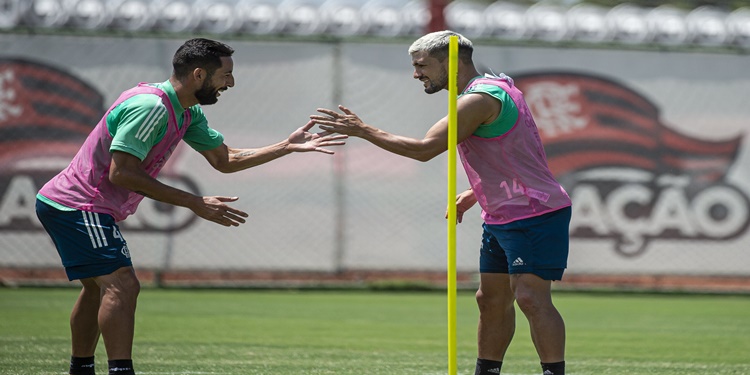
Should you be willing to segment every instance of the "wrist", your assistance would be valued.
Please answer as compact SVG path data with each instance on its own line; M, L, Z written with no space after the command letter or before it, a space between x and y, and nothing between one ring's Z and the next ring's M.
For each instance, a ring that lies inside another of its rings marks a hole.
M362 123L362 125L358 127L359 132L358 130L357 134L350 134L353 136L367 140L376 139L378 138L378 134L385 132L377 128L369 126L369 125Z
M185 194L181 198L182 202L175 202L175 205L184 207L189 209L194 212L197 208L202 206L204 202L204 197L185 192Z
M274 150L274 153L282 156L290 153L295 152L294 147L294 143L293 143L288 140L283 140L285 141L280 142L278 150Z

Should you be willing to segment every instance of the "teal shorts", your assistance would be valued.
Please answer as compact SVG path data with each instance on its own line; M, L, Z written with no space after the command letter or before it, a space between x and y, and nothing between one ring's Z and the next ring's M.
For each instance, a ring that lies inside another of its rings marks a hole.
M555 211L538 216L498 225L483 224L482 246L480 252L480 273L506 273L511 274L532 273L546 280L561 280L566 267L569 250L569 227L571 216L571 207L566 207Z
M69 280L83 279L110 274L120 268L132 266L130 255L126 242L120 233L119 228L111 215L77 210L73 211L65 211L59 210L37 199L36 204L36 212L38 218L54 243L64 266Z

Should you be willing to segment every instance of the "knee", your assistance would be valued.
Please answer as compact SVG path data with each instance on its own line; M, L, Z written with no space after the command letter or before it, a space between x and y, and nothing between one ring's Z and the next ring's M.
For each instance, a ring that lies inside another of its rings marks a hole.
M115 283L109 288L111 292L118 296L120 300L128 301L132 301L136 300L140 292L141 286L140 282L134 273L124 273L119 275Z
M134 278L123 282L113 290L114 295L110 302L121 308L128 310L134 310L135 308L140 291L140 283L137 278Z
M116 272L118 285L125 293L136 296L139 294L141 286L139 281L133 269L131 268L122 268Z
M496 294L491 294L487 293L480 289L477 292L475 296L476 300L480 313L495 313L504 311L506 309L513 307L513 298L506 298L502 295Z
M547 307L546 299L533 293L529 291L520 292L520 291L516 293L516 302L521 310L525 315L532 315L537 314L542 311Z
M128 294L135 298L139 295L141 288L140 282L137 277L133 274L132 277L127 278L124 282L123 288L125 289Z
M489 309L492 302L492 299L480 289L476 292L475 298L479 309L481 311L483 311Z

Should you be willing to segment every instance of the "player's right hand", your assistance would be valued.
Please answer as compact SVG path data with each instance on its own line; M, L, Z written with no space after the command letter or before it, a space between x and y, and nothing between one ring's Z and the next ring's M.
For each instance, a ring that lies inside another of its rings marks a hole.
M336 111L324 108L319 108L316 110L324 115L311 115L310 118L320 129L333 133L345 134L347 135L361 137L366 126L362 120L351 110L339 104L338 108L342 113L336 112Z
M473 189L469 189L457 195L456 200L456 208L457 218L456 216L457 223L462 223L463 214L468 210L475 204L476 204L477 200L473 193ZM446 210L445 218L448 219L448 210Z
M202 198L202 202L203 203L192 209L198 216L209 221L211 221L224 226L239 226L239 224L247 222L243 219L249 216L246 212L233 208L223 203L237 201L239 197L207 196Z

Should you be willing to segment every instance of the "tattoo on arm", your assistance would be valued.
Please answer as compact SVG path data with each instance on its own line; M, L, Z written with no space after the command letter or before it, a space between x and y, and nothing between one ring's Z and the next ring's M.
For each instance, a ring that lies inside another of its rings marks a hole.
M256 152L253 150L249 150L251 151L246 151L235 154L236 157L240 157L251 156L255 154Z

